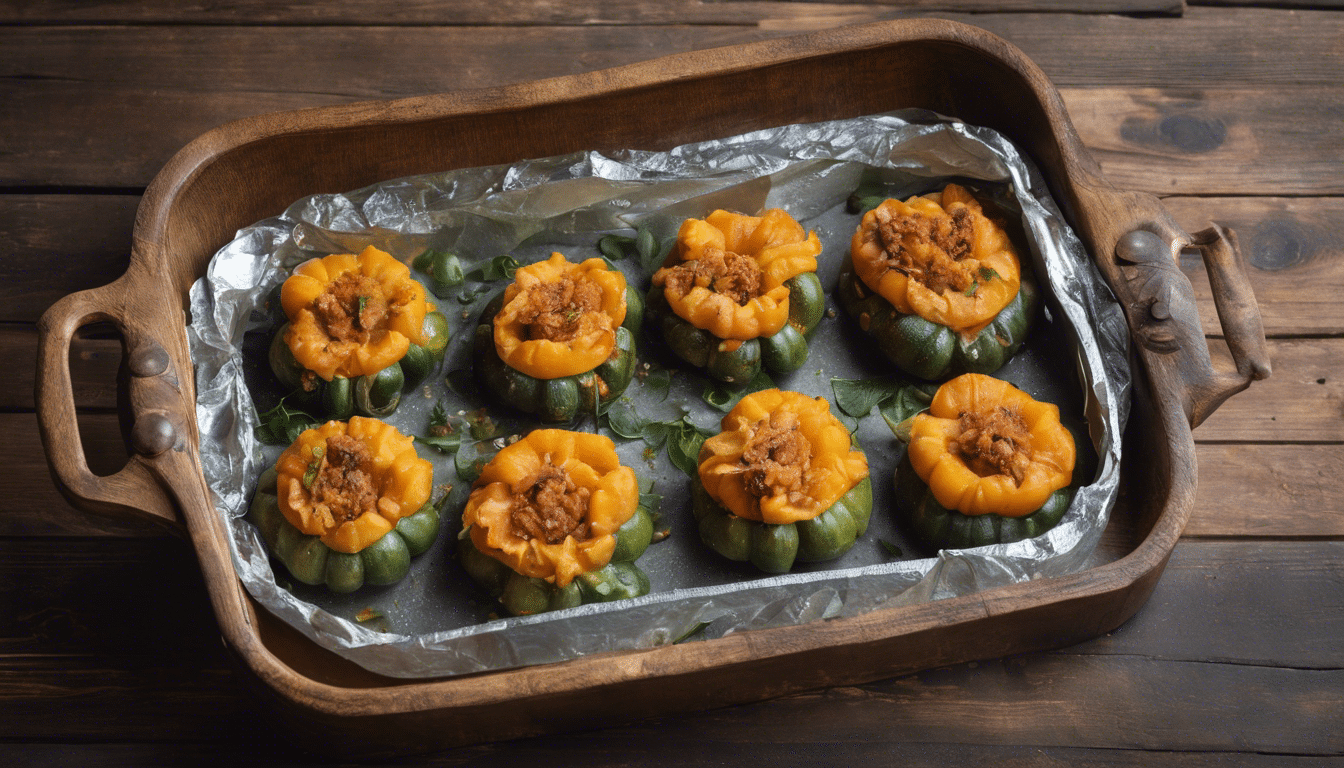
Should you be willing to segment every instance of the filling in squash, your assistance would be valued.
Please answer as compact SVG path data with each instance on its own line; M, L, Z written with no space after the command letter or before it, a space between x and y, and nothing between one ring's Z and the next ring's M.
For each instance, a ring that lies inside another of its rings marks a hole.
M913 417L908 451L909 463L943 507L968 515L996 514L1007 517L1021 517L1037 511L1054 492L1071 484L1077 449L1067 428L1062 425L1057 405L1036 400L1006 381L979 374L964 374L941 385L928 410Z
M838 499L869 475L867 460L862 451L854 450L848 429L832 414L827 400L780 389L769 389L747 395L722 420L722 432L705 440L699 456L698 477L709 496L731 513L742 518L771 524L784 524L813 519L828 510Z
M277 459L277 492L280 510L288 522L304 534L320 536L323 543L335 551L351 553L363 550L391 530L400 519L418 511L430 498L433 470L432 463L418 457L412 438L401 434L395 427L375 419L355 416L347 422L333 421L303 432Z
M1003 475L1011 477L1016 485L1021 486L1031 461L1031 434L1025 422L1016 410L1002 406L984 412L963 412L957 421L961 433L953 439L951 445L971 470L981 477Z
M983 214L980 204L964 188L950 183L941 193L902 201L889 199L865 214L850 243L854 269L862 284L882 297L901 313L916 315L972 337L994 319L1017 295L1021 281L1021 266L1015 250L1004 229Z
M351 378L362 375L373 375L403 358L412 343L423 344L430 340L424 329L425 315L431 310L421 285L411 277L409 268L385 252L371 246L358 254L337 254L312 259L299 265L281 287L281 302L290 323L285 339L297 362L306 370L329 382L337 376ZM316 385L310 375L305 386Z
M633 470L621 465L612 440L595 434L540 428L501 450L481 472L461 517L477 550L525 576L546 579L558 587L565 587L577 576L608 565L615 550L617 530L635 515L639 502L638 482Z
M821 245L815 233L808 232L782 209L769 209L758 217L716 210L703 219L687 219L678 231L677 244L663 267L652 276L652 284L661 288L669 306L681 319L724 340L742 341L775 335L789 319L789 290L785 283L799 274L816 271Z
M577 485L566 470L547 461L533 477L525 481L514 491L511 516L514 535L523 540L540 539L549 544L558 544L571 536L580 543L591 538L591 526L586 520L591 492L589 488Z
M585 373L599 366L614 353L616 346L616 329L624 322L626 314L626 280L621 272L609 269L601 259L589 259L577 264L569 262L561 253L553 253L549 259L518 269L512 284L506 288L503 307L494 319L494 340L498 358L514 369L538 379L553 379Z

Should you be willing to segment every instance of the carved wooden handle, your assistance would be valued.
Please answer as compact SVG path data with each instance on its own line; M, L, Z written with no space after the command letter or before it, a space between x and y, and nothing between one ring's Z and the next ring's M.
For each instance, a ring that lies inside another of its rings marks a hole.
M145 296L134 297L134 268L113 284L66 296L46 311L38 323L39 343L35 395L40 432L53 477L60 491L79 509L113 518L149 521L180 529L175 505L150 460L183 442L182 420L163 407L165 389L176 392L179 382L167 350L144 329L154 327L154 320L138 313ZM122 334L126 363L131 375L128 404L135 419L130 438L135 453L121 470L110 476L96 476L87 465L79 434L69 366L69 350L73 335L81 326L95 322L112 322Z
M1125 309L1135 343L1142 349L1154 387L1169 391L1183 409L1192 428L1200 424L1229 397L1271 373L1261 318L1233 231L1216 225L1191 237L1175 224L1156 197L1143 193L1121 192L1084 170L1079 203L1097 212L1083 234L1091 243L1099 265ZM1235 371L1213 364L1195 305L1192 286L1179 267L1179 253L1189 246L1201 250L1209 272L1216 308L1235 361Z

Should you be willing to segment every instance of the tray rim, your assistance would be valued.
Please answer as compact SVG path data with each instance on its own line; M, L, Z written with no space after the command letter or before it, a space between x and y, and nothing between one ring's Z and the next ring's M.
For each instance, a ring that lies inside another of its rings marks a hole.
M197 552L226 644L255 676L287 704L319 719L379 719L390 715L477 711L527 700L545 703L572 694L592 695L594 678L606 686L623 686L699 676L842 649L877 648L905 636L992 621L999 617L1104 600L1109 608L1074 640L1111 630L1137 611L1152 591L1189 516L1195 493L1194 447L1184 393L1154 372L1152 354L1140 349L1135 379L1146 378L1153 427L1166 435L1162 458L1170 468L1171 482L1161 490L1161 511L1140 543L1120 559L1074 574L1012 585L928 604L882 608L860 616L733 634L701 643L592 655L564 662L440 679L390 679L376 687L350 687L319 681L291 667L263 641L256 607L234 574L223 523L214 511L194 447L200 440L193 417L181 424L184 447L144 461L154 480L165 487ZM172 219L174 204L210 164L252 143L371 127L510 111L533 106L593 99L684 80L719 77L798 61L912 42L943 42L973 49L1023 76L1057 131L1063 157L1094 177L1096 166L1077 141L1057 93L1036 66L1008 42L974 27L942 20L896 20L718 49L683 53L608 70L499 87L269 114L235 121L205 133L171 158L149 186L137 215L131 268L118 284L171 283ZM863 672L801 675L772 689L689 697L692 706L752 700L805 688L870 679L938 664L986 657L961 653L931 662L872 664ZM179 307L167 307L158 315L177 320L169 357L191 369ZM188 373L174 390L181 403L194 404L194 386ZM1057 646L1072 639L1062 636L1005 652ZM133 394L132 408L143 408L163 393ZM1103 270L1113 285L1117 272Z

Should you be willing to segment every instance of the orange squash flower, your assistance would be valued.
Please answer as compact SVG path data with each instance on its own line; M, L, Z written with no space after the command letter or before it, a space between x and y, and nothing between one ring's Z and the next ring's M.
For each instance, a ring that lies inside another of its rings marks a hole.
M1052 493L1070 484L1077 451L1070 432L1061 423L1057 405L1037 401L1008 382L980 374L964 374L941 385L928 412L914 416L908 454L912 466L943 507L969 515L996 514L1013 518L1028 515L1040 508Z
M1021 282L1021 265L1007 234L985 216L979 203L961 186L951 183L939 194L905 200L887 200L865 214L851 241L851 255L855 271L862 283L891 303L898 312L915 315L973 337L1016 297Z
M276 463L279 508L288 522L304 534L315 535L332 550L348 553L360 552L390 531L400 519L418 512L431 496L433 465L417 455L412 438L401 434L396 428L376 419L355 416L347 422L333 421L305 431L283 452Z
M282 285L281 302L290 324L284 338L298 363L328 382L337 376L349 378L374 374L404 357L411 343L424 344L429 340L424 331L424 318L429 309L423 286L411 277L409 268L388 254L370 245L359 254L335 254L301 263Z

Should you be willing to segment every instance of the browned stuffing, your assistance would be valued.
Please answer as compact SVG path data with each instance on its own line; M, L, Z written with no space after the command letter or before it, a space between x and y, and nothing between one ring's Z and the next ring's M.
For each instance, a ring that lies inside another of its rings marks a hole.
M518 317L526 328L527 339L544 339L563 342L571 340L580 334L583 317L589 313L601 311L602 289L594 282L566 276L557 281L533 285L523 293L528 303Z
M331 513L333 520L338 524L356 519L366 512L376 511L378 495L373 478L368 470L372 464L372 456L363 442L348 435L336 435L327 439L324 453L320 459L320 466L311 488L312 498L315 504L325 506Z
M799 430L799 422L796 414L789 412L776 412L756 426L742 453L742 461L745 466L745 489L752 495L759 498L788 494L791 500L804 489L812 455L812 445Z
M963 205L954 205L949 216L928 217L917 212L906 215L894 216L884 207L877 208L875 213L878 223L877 232L885 253L888 269L894 269L918 281L936 293L940 293L949 287L959 292L965 292L975 280L970 267L961 261L970 254L974 234L973 223L969 210ZM914 250L906 247L907 239L932 244L934 248Z
M352 341L363 345L369 340L371 332L381 329L387 318L389 309L378 282L366 276L353 272L341 274L313 303L313 309L318 322L331 339L344 342Z
M954 441L954 449L965 461L970 469L980 476L1005 475L1012 477L1017 486L1021 484L1031 460L1030 433L1025 423L1017 413L1005 407L997 407L987 414L963 413L959 419L960 434Z
M590 490L577 486L563 468L546 462L537 474L528 480L514 493L511 520L514 535L525 540L540 539L549 544L559 544L571 535L579 542L590 538L590 526L585 520L589 506Z
M730 298L739 305L745 305L752 299L761 296L764 274L756 260L748 256L711 248L707 248L702 258L659 269L652 280L655 285L663 285L665 292L675 296L684 296L694 287L703 287Z

